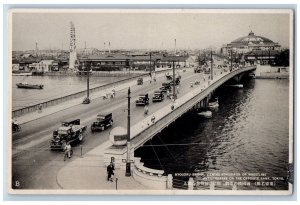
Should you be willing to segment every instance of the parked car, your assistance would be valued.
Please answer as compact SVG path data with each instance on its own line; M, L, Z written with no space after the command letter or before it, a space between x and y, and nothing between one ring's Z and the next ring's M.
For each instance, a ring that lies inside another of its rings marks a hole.
M147 93L145 94L140 94L138 98L138 100L136 100L136 105L148 105L149 103L149 98Z
M154 95L152 99L153 102L160 102L164 100L164 95L162 90L158 90L154 92Z
M171 89L171 87L170 82L166 83L162 83L162 87L159 89L163 92L168 92L166 91Z
M97 115L97 121L93 122L91 126L91 130L92 132L97 131L103 131L107 128L113 125L112 113L102 113Z

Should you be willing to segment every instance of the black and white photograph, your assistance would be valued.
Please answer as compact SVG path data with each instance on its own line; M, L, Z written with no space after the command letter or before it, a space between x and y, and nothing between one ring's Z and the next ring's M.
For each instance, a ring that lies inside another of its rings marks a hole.
M277 9L32 9L9 9L9 38L8 71L9 127L7 135L9 152L7 156L8 190L9 194L90 194L105 195L109 194L180 195L287 195L293 194L294 178L294 32L294 9Z

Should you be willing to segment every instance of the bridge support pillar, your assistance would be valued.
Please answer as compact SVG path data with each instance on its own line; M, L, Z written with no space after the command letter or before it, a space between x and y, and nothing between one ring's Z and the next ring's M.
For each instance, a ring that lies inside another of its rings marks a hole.
M168 174L167 179L167 189L173 189L173 178L172 174Z
M188 183L188 190L193 190L194 185L194 181L192 177L190 177Z

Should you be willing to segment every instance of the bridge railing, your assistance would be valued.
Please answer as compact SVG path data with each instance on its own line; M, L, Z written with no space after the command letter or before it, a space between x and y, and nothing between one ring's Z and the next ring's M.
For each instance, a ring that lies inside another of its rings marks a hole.
M52 106L71 100L79 98L86 96L86 90L82 90L82 91L76 93L46 101L38 103L28 106L18 109L12 110L12 118L17 117L25 114L31 112L38 111L42 106L42 109ZM115 82L103 85L98 86L93 88L90 88L90 94L104 90L110 88L134 81L141 77L149 77L148 73L146 74L142 74ZM172 69L167 69L169 70L161 70L155 73L160 74L168 71Z

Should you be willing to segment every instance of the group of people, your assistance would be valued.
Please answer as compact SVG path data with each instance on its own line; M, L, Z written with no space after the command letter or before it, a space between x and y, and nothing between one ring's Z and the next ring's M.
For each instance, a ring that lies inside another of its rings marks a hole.
M106 90L105 89L105 93L102 97L104 98L102 99L108 99L110 95L110 98L114 98L116 94L116 93L115 89L112 89L111 92L109 92Z
M169 92L171 91L167 90L167 98L168 98L172 99L173 95L172 97L172 93ZM176 98L179 93L179 85L177 85L176 88L175 93L176 91L175 96ZM174 98L173 97L173 99L174 99Z

